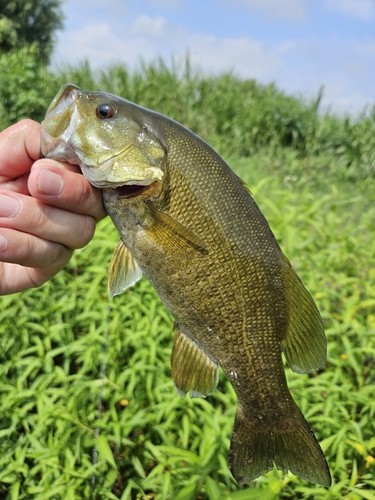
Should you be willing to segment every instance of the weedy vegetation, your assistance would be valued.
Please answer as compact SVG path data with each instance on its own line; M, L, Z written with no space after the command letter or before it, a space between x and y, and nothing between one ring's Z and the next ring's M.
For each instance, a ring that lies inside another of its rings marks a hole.
M217 391L206 399L181 399L175 392L170 375L172 320L146 279L111 301L107 295L107 268L118 237L108 218L100 223L92 243L76 253L67 267L42 288L0 298L0 497L8 500L145 499L166 500L264 500L287 499L324 500L375 500L375 108L369 108L356 118L341 117L319 111L320 94L311 102L283 94L273 85L263 86L253 81L241 81L230 74L208 77L192 71L190 67L170 69L161 60L132 72L119 65L94 73L87 63L53 72L40 67L28 50L0 58L0 122L2 128L26 115L39 120L61 84L69 81L87 89L110 91L179 120L214 145L249 186L287 256L317 302L325 324L328 341L328 364L323 372L297 376L285 367L292 394L318 437L332 471L333 484L328 490L274 470L245 486L236 485L228 469L227 454L236 407L235 396L223 373Z

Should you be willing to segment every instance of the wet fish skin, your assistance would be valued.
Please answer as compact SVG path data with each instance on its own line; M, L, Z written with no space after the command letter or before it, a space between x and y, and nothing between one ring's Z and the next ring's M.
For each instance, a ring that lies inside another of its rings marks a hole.
M163 116L110 94L83 91L67 84L60 92L47 112L43 125L42 144L45 155L80 164L84 174L93 184L102 188L104 204L122 238L112 260L109 281L110 295L119 294L145 274L175 319L175 338L172 356L172 375L177 389L182 396L189 391L193 396L203 396L212 392L217 384L218 364L222 367L236 392L238 404L229 457L232 473L239 482L247 482L272 469L274 464L285 472L289 470L306 480L328 486L331 482L328 466L314 435L288 390L281 358L281 347L292 370L303 373L324 367L326 355L326 341L320 316L312 299L282 253L265 219L244 184L213 149L185 127ZM105 104L113 107L115 114L109 118L98 117L98 109ZM94 138L94 148L89 141Z

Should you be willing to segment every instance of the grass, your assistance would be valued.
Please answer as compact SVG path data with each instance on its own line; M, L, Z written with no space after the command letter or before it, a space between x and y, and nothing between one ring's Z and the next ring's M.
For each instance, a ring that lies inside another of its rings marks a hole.
M295 398L320 440L333 474L333 486L328 490L275 471L255 481L248 490L235 484L227 467L227 452L235 411L235 397L229 384L222 374L218 390L206 400L179 399L170 378L170 364L172 320L145 279L111 302L107 297L106 286L108 264L118 236L108 220L102 221L91 244L76 254L67 268L41 289L1 298L1 392L0 491L9 499L39 498L44 499L89 498L91 476L95 473L95 498L218 499L284 498L325 499L375 499L375 439L375 402L373 397L375 386L375 267L374 208L369 208L363 213L360 207L372 202L354 191L350 184L328 188L319 196L302 178L293 182L256 170L255 165L261 165L260 157L236 162L236 169L250 184L256 198L270 222L284 250L316 300L325 322L329 347L327 368L317 376L297 375L287 369L289 384ZM97 427L100 431L97 465L93 465L92 457ZM106 363L104 383L100 378L103 355ZM103 405L100 419L97 410L99 394ZM274 166L267 161L270 174Z
M236 406L235 395L222 372L218 389L208 399L181 399L175 392L170 375L170 357L172 341L172 319L145 279L117 298L107 299L107 268L118 237L109 220L100 222L93 242L76 253L67 267L42 288L0 298L0 497L9 500L57 500L91 498L99 499L248 500L304 499L317 500L375 499L375 197L371 135L374 124L371 112L354 121L317 114L318 100L303 109L300 101L279 95L273 86L263 89L253 81L240 84L230 75L204 80L190 74L174 75L166 68L151 65L132 75L117 66L95 77L88 66L69 68L54 76L54 86L68 79L85 88L99 86L171 115L173 103L177 117L212 141L249 186L285 252L317 302L325 324L328 341L328 364L320 374L296 375L286 368L289 386L297 402L313 428L327 456L333 476L333 487L326 489L274 470L246 486L237 486L228 469L227 455ZM283 144L282 123L288 112L303 130L311 130ZM253 102L254 120L268 126L255 133L249 120L243 129L240 122ZM177 95L181 101L171 103L169 95ZM349 143L332 143L334 136ZM278 115L281 123L271 122ZM167 88L164 94L155 90Z

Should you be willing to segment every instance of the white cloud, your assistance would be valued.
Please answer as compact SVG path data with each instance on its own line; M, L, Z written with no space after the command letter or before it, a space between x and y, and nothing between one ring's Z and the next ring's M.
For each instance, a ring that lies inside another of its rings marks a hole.
M348 15L352 17L366 20L370 20L374 18L375 9L374 0L325 0L327 7L331 10L341 12Z
M213 36L201 34L191 34L182 27L170 24L162 17L153 18L142 15L135 19L131 26L126 28L124 36L116 35L110 25L106 23L88 25L77 30L66 33L62 33L59 37L53 61L68 61L73 63L88 57L93 68L99 68L109 64L114 61L123 61L133 68L141 58L146 61L154 60L157 56L162 56L167 63L173 56L177 61L183 59L189 51L192 63L206 72L220 72L234 70L235 74L250 78L265 78L282 66L282 59L272 48L249 37L237 38L220 38Z
M155 18L152 18L146 15L142 15L137 18L133 24L130 29L130 34L134 36L149 36L151 37L160 38L166 35L169 35L168 30L168 26L167 22L163 17L159 16Z
M87 9L86 14L88 17L92 12L94 10L107 9L112 10L123 11L124 9L128 9L127 3L123 0L105 0L105 2L102 0L66 0L63 5L64 7L64 11L71 9L73 13L75 9Z
M249 37L237 38L226 38L220 39L216 37L200 34L189 36L188 45L192 62L206 71L212 72L233 70L235 74L243 77L265 79L282 66L282 61L275 51L263 44L254 40Z
M351 114L355 115L359 112L363 111L368 103L358 92L352 93L348 92L346 88L338 89L336 85L332 88L330 85L329 87L324 89L323 105L323 109L338 113L346 115Z
M92 22L86 18L84 25L58 34L58 40L53 60L55 64L59 62L68 62L74 65L83 59L88 59L93 68L106 68L110 63L125 62L129 68L137 68L141 59L147 63L161 56L167 64L173 59L178 62L183 61L188 52L192 65L207 73L218 73L226 71L233 71L235 75L245 78L254 78L263 83L275 82L282 89L289 93L298 93L310 97L316 96L320 86L326 86L323 103L338 111L353 112L360 110L368 103L374 102L375 97L373 83L375 51L375 44L373 40L359 42L358 38L340 37L334 35L330 38L284 38L278 42L272 41L265 43L248 36L236 37L222 37L200 32L194 32L159 15L153 17L142 14L132 19L126 17L121 19L121 25L117 25L115 20L106 18L106 22Z
M227 0L228 5L235 3L251 9L257 10L268 17L274 18L280 18L298 21L306 18L308 13L307 4L307 0Z
M109 25L105 23L88 25L80 29L63 34L58 37L58 43L54 55L54 63L68 62L73 65L79 61L87 58L93 68L100 68L114 61L122 60L134 65L138 61L134 55L134 47L127 41L115 35Z
M329 42L318 39L298 41L286 41L277 48L283 63L283 71L275 75L275 80L279 86L288 92L301 94L308 98L315 98L320 87L324 87L323 107L330 107L335 111L343 113L355 113L362 110L367 103L374 102L375 94L373 84L373 64L375 53L375 46L374 42L360 43L344 39L336 39Z
M181 7L183 3L183 0L147 0L147 3L154 6L158 7L177 8Z

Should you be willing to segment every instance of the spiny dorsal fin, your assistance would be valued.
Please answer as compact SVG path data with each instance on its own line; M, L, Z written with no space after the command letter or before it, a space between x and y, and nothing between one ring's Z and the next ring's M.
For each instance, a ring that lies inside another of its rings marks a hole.
M196 343L182 332L179 326L175 322L175 334L171 360L172 368L172 377L177 391L183 397L190 391L191 397L204 397L212 393L216 388L218 381L218 365L201 350Z
M238 176L237 175L238 180L240 183L246 190L250 195L252 198L252 194L247 184L243 179Z
M108 291L110 298L121 293L133 285L142 278L142 271L139 266L122 240L120 240L115 249L110 265L108 281Z
M159 244L163 247L167 245L173 247L178 251L196 251L204 255L208 254L208 250L202 241L189 230L170 216L157 209L152 205L148 204L149 212L153 222L150 226L148 222L142 226L149 235L151 237Z
M286 257L284 256L285 263L284 274L284 280L285 292L287 297L288 313L288 325L286 335L281 341L283 350L290 368L297 373L304 373L319 369L324 367L326 363L327 343L322 320L318 310L311 296L304 286L299 278L292 268Z

